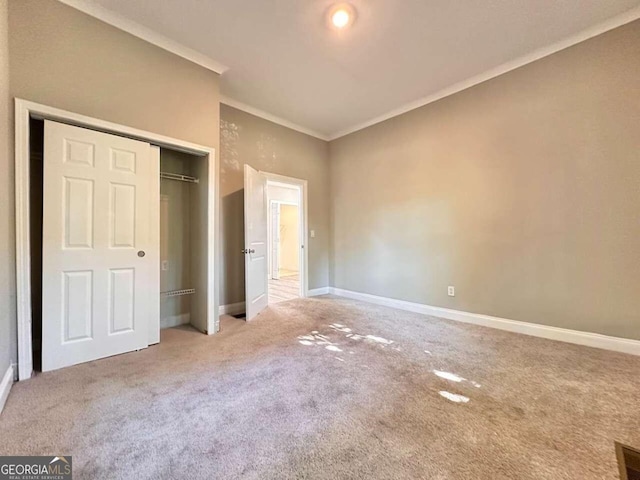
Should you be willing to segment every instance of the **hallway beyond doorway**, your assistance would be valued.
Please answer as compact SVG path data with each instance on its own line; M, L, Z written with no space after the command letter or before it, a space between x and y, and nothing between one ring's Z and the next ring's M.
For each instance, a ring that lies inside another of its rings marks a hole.
M268 303L272 304L301 297L301 264L303 231L302 230L303 221L301 217L301 187L292 183L267 181L268 217L268 263L269 267L268 280Z
M288 275L281 270L279 279L269 279L269 304L295 299L300 297L299 292L299 276L297 272Z

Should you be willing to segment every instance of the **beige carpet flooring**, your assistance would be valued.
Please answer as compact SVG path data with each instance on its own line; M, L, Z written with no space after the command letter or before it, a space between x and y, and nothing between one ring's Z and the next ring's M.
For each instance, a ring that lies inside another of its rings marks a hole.
M341 299L321 297L277 303L249 324L226 316L220 334L209 337L181 327L163 331L161 344L141 351L51 372L14 386L0 420L0 455L73 455L75 479L161 479L165 478L330 479L618 479L613 440L640 446L640 358L494 330Z
M269 279L269 304L281 302L299 298L300 294L300 280L298 274L292 273L280 272L280 278L276 280L274 279Z

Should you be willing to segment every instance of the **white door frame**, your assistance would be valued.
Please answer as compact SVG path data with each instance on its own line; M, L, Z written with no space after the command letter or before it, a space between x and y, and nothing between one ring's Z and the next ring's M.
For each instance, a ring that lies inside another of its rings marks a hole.
M299 226L300 230L300 243L302 247L300 254L300 271L301 275L300 288L300 297L304 298L308 297L308 241L308 193L307 195L308 184L307 180L300 179L262 171L261 172L266 178L268 183L279 183L293 185L300 188L300 204L298 205L300 216Z
M207 228L208 244L214 248L208 248L207 263L208 279L206 296L209 322L214 327L209 329L208 334L216 333L219 323L217 282L214 265L219 245L217 227L217 209L216 196L218 189L218 163L215 156L215 149L142 130L137 129L17 98L15 102L15 163L16 291L18 347L18 380L25 380L31 377L33 371L32 348L31 310L30 237L30 163L29 124L30 118L47 119L131 138L148 142L161 147L166 147L200 156L208 156L209 162L213 167L208 169L208 195L207 208L210 213Z

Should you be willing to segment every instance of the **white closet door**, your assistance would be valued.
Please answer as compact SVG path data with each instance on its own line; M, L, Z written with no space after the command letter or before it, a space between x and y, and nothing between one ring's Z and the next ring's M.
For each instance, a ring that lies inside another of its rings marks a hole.
M146 252L158 250L150 241L149 205L158 203L152 197L153 183L149 144L125 138L45 120L43 203L43 280L42 370L46 371L147 347L149 334L148 317L159 297L153 269L158 267L156 258Z
M249 321L259 314L268 304L268 292L267 231L267 206L266 179L264 175L245 164L244 171L244 198L245 220L245 286L246 320Z

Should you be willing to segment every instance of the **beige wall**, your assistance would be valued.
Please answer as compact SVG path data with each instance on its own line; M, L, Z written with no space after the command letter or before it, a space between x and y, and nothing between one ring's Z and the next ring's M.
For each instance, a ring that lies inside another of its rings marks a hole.
M225 105L221 105L221 210L221 231L224 267L221 296L221 305L244 301L244 257L241 252L244 243L243 208L243 167L245 163L259 170L308 180L308 215L309 229L316 230L316 237L309 240L309 289L328 286L329 226L329 182L328 143L259 118Z
M549 325L640 340L640 21L635 22L462 92L330 143L333 235L332 286L409 301ZM447 285L456 286L456 297L447 297Z
M94 117L216 148L219 141L219 76L212 72L56 1L22 0L10 2L11 95Z
M219 92L218 75L84 14L56 1L21 0L9 2L10 54L10 92L12 97L19 97L70 111L201 144L219 149ZM15 266L13 180L13 161L0 176L7 185L2 191L2 196L8 191L8 202L0 201L0 217L7 226L1 233L11 238L2 270L13 270ZM15 320L15 285L12 277L9 292L9 323L13 330L11 336L11 357L16 359ZM7 297L3 296L3 310Z
M12 131L9 121L10 110L9 93L9 62L8 39L8 0L0 0L0 376L3 376L11 361L12 339L15 335L15 288L13 258L13 247L15 243L12 236L13 226L13 215L8 206L12 204L11 197L13 190L12 162L9 149L12 138Z

